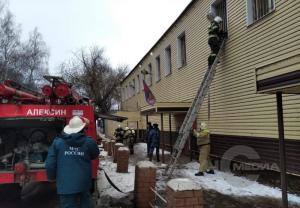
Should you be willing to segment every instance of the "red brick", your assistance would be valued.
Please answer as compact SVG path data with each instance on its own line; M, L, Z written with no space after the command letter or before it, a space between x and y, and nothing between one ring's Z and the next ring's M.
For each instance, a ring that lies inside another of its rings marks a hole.
M199 203L198 204L198 199L196 198L185 198L185 205L198 205Z
M194 191L194 196L198 197L202 197L203 195L203 191L201 190L194 190L193 193Z
M184 206L185 204L185 199L177 199L175 198L174 200L174 204L177 206Z
M201 197L197 197L198 201L199 206L200 205L203 205L204 204L204 200L202 195Z
M194 197L194 192L192 191L176 191L178 192L174 192L174 194L173 194L175 198L183 198L190 197Z

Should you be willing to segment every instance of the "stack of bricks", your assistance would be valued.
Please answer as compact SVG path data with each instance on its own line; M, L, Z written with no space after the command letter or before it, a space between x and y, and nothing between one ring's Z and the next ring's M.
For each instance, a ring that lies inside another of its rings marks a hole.
M126 173L128 172L129 156L129 149L126 147L120 147L117 152L117 172L122 173Z
M125 146L121 143L116 143L114 144L113 153L113 162L116 163L117 161L117 156L118 156L117 152L119 148Z
M156 179L156 167L152 162L148 161L141 161L136 165L135 174L135 188L134 192L135 200L136 207L143 208L151 208L150 204L154 204L155 197L155 193L149 188L155 189Z
M112 156L113 154L113 148L115 144L115 141L111 140L108 142L107 148L108 150L107 149L108 155L108 156Z
M200 187L195 184L194 182L189 179L185 178L180 178L176 179L172 179L167 183L166 192L167 208L174 208L178 207L183 208L202 208L204 207L203 198L203 193Z

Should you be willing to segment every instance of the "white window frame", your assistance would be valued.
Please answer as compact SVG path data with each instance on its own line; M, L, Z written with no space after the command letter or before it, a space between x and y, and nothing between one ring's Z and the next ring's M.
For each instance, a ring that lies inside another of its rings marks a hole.
M177 38L177 67L179 68L183 67L187 65L187 61L186 46L186 38L185 31L181 33ZM182 46L182 40L184 36L184 48L180 47ZM183 55L183 51L184 53L184 58Z
M159 55L155 58L156 68L156 82L159 82L161 79L161 59Z
M276 0L267 0L270 6L273 2L273 8L269 8L269 11L267 13L255 20L254 18L253 9L253 1L256 1L254 0L246 0L247 5L246 3L247 9L246 7L247 13L247 24L248 26L262 19L266 16L274 11L276 7Z
M171 45L168 45L165 49L165 76L167 76L171 74L172 72L172 56Z

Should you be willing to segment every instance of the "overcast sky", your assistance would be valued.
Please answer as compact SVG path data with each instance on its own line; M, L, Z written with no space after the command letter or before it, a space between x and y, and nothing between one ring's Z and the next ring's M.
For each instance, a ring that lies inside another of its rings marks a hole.
M138 62L166 30L174 21L188 4L191 0L9 0L9 8L16 17L16 21L22 25L23 35L27 35L34 27L38 28L50 49L49 69L53 74L58 65L69 58L73 52L81 48L96 45L104 47L106 55L114 66L121 64L128 64L132 69Z

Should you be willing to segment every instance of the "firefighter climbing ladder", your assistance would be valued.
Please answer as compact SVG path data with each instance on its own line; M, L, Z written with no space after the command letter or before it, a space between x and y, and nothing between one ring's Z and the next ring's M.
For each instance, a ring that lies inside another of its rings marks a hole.
M176 165L178 158L179 158L184 147L188 137L193 124L197 116L199 110L209 89L210 84L211 84L214 77L219 60L225 44L225 38L222 43L219 51L215 59L213 64L210 69L207 70L205 74L199 89L193 102L187 113L187 114L180 129L179 134L173 148L173 153L172 153L170 161L165 171L165 175L168 175L168 177L171 177Z

